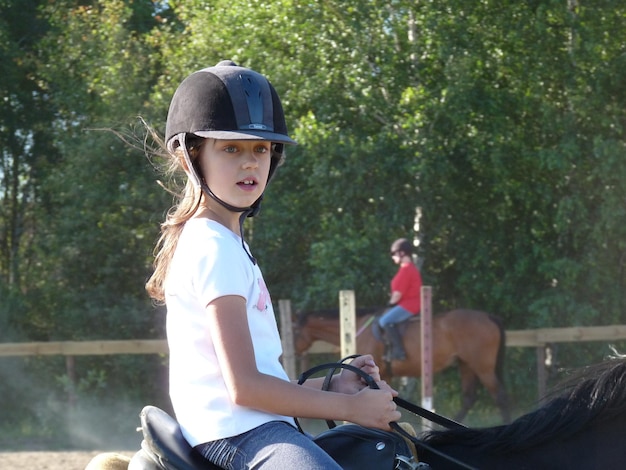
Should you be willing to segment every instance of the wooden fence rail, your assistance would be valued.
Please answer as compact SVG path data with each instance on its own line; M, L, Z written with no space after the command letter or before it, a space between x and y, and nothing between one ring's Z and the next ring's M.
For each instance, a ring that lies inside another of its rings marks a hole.
M0 343L0 356L32 356L55 355L73 356L88 355L142 354L168 354L168 349L166 340L101 340L97 341L77 341L43 342L5 343Z
M66 357L67 373L71 380L75 381L74 360L75 356L92 355L140 354L168 354L167 342L163 339L153 339L149 340L114 340L0 343L0 357L61 355ZM537 364L537 384L539 397L545 396L547 377L545 365L546 346L551 343L601 341L612 342L626 339L626 325L608 325L610 326L553 328L545 328L530 330L506 330L506 347L532 347L536 348ZM286 367L291 376L295 377L295 358L293 354L293 342L290 334L283 334L283 345L285 352ZM318 340L309 350L309 354L324 353L340 353L339 347ZM291 332L291 324L289 320L284 327ZM70 395L70 402L74 401Z
M607 326L585 327L545 328L530 330L514 330L506 332L507 338L507 346L530 347L535 347L544 346L549 343L570 342L618 341L626 339L626 325L611 325Z
M0 343L0 356L30 356L61 355L70 356L93 355L138 354L168 354L166 339L152 339L150 340L112 340L6 343ZM547 328L528 330L506 330L506 346L511 347L542 347L550 343L569 342L578 342L613 341L626 340L626 325L608 325L610 326L553 328ZM312 353L340 352L338 347L318 340L308 352Z

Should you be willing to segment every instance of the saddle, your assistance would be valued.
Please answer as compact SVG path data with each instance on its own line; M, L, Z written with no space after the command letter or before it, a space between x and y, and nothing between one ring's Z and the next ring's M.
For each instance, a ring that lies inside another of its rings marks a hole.
M220 470L220 468L206 460L195 449L190 446L183 436L177 421L164 411L157 407L148 405L144 407L140 414L141 428L143 439L140 450L132 458L127 470Z
M381 314L377 314L373 319L370 326L373 334L375 338L379 341L384 343L384 333L378 322L379 317L380 318ZM421 322L420 316L419 314L414 316L397 324L398 331L402 337L411 322Z
M405 320L395 324L389 324L384 329L380 326L379 321L380 315L376 315L373 320L371 327L374 338L383 344L384 348L383 357L384 362L388 365L394 360L406 360L407 354L404 348L403 341L404 334L409 324L420 319L418 315L413 316Z

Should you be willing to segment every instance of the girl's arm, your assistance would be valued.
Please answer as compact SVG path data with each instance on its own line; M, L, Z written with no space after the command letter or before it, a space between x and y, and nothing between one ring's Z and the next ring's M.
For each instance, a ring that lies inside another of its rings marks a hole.
M398 420L400 415L393 400L394 392L387 386L381 390L364 389L353 394L326 392L310 387L305 387L264 374L257 370L251 336L247 320L245 299L238 296L224 296L213 301L207 307L210 331L226 384L232 399L236 404L283 415L307 418L345 420L366 426L389 430L389 422ZM361 359L362 367L373 368L366 364L367 359ZM347 379L345 383L353 383L356 381Z
M391 294L389 302L390 305L392 305L396 304L401 300L402 296L402 292L398 291L393 291Z

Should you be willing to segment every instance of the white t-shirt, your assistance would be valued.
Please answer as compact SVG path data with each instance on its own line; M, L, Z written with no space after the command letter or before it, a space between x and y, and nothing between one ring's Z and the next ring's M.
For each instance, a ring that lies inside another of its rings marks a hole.
M240 434L270 421L280 420L295 424L290 418L236 405L230 398L208 329L206 307L212 301L225 295L236 295L245 298L249 325L258 371L289 381L289 379L279 360L282 350L279 333L270 297L259 267L252 263L243 248L241 238L225 227L214 221L198 218L187 221L180 237L165 283L167 314L167 334L170 353L170 395L173 407L184 436L192 446L211 441Z

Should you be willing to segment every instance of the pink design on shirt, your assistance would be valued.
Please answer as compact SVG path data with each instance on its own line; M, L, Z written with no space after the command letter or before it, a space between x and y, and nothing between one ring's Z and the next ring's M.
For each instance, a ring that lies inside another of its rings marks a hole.
M262 278L258 280L259 287L261 292L260 291L259 297L257 301L256 306L258 310L263 311L267 309L267 303L269 299L269 292Z

